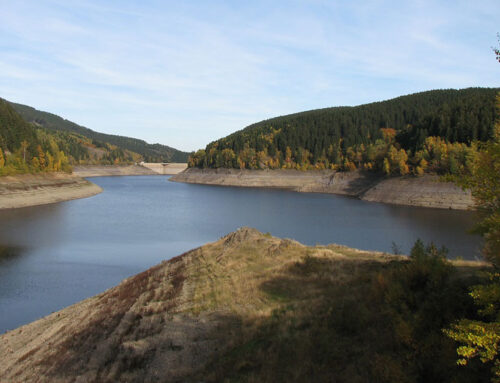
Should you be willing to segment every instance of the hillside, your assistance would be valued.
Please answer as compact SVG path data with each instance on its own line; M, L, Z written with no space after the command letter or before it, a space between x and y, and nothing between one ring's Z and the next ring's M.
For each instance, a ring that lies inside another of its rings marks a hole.
M11 103L15 110L27 121L52 131L75 133L86 138L90 139L92 144L97 147L101 147L108 143L121 149L130 151L139 154L145 162L187 162L188 153L180 151L165 145L157 144L149 144L144 141L139 139L115 135L100 133L89 129L50 113L41 111L26 105Z
M435 90L403 96L390 100L352 107L337 107L314 110L278 117L259 122L209 144L190 158L189 165L193 167L263 169L292 168L301 170L316 169L350 170L363 169L391 174L456 173L468 166L468 159L478 151L475 143L490 140L496 116L495 99L498 89L488 88L470 88L459 90Z
M71 171L68 156L60 145L61 141L50 135L45 134L24 120L12 107L7 101L0 99L0 176L24 173L46 172L59 171ZM66 144L71 144L67 140Z
M0 148L4 151L13 151L21 146L21 141L27 141L32 147L37 141L35 129L27 123L23 119L5 100L0 99Z
M244 382L368 382L480 382L488 380L491 366L479 364L460 368L456 363L455 344L443 334L442 329L471 309L467 288L479 280L473 275L486 265L462 262L447 263L434 247L414 246L411 262L405 257L356 250L336 245L308 247L291 240L276 238L249 228L243 228L217 241L193 250L125 280L115 288L0 336L0 352L2 356L1 381L45 382L154 382L158 381L207 382L233 381Z

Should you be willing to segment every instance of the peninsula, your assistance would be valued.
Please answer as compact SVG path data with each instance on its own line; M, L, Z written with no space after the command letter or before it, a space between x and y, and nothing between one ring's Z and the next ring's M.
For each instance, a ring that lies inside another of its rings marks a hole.
M336 245L308 247L292 240L276 238L249 228L243 228L220 239L153 267L100 294L0 336L0 353L2 357L1 381L50 382L85 381L89 382L222 381L230 377L232 381L399 381L411 375L438 381L442 375L467 377L488 375L488 370L464 369L456 365L454 344L441 331L446 323L432 318L446 318L450 322L472 304L462 300L460 293L475 280L472 276L487 264L461 261L450 262L427 255L417 246L413 251L415 259L381 253L362 251ZM414 282L424 277L432 279L440 287L433 292ZM422 359L420 350L440 350L431 357ZM406 301L415 302L411 307L404 306ZM425 327L425 336L418 332ZM418 299L424 293L425 300Z
M26 174L0 177L0 210L33 206L48 204L93 196L102 192L100 187L80 177L74 175L63 173L45 173L41 174Z

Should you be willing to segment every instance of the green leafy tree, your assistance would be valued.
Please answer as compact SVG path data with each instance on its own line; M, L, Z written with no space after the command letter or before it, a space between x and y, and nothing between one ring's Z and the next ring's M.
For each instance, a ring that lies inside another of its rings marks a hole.
M483 362L491 365L493 382L500 382L500 360L499 356L500 338L500 197L500 93L497 97L497 121L493 134L493 139L484 145L484 150L479 153L472 167L471 175L463 181L463 186L470 188L478 209L482 216L482 219L475 230L482 235L485 241L483 252L486 259L492 263L495 271L489 274L489 282L472 288L470 294L479 308L478 313L482 320L463 319L444 332L461 345L456 349L459 356L458 364L467 365L471 359L479 358ZM499 50L494 50L499 60Z

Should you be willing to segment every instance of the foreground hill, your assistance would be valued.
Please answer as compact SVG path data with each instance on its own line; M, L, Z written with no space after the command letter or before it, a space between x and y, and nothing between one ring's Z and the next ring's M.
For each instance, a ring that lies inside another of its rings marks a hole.
M435 248L429 248L426 256L419 247L412 262L400 256L366 252L335 245L308 247L294 241L275 238L252 229L243 228L216 241L181 255L128 279L110 290L0 336L0 353L2 357L1 381L85 382L230 381L271 382L285 381L346 382L409 382L428 381L479 382L488 380L489 366L471 364L466 369L456 366L455 344L440 330L470 309L472 304L466 293L468 286L478 281L474 274L480 265L461 263L454 267L443 260Z
M15 110L27 121L52 131L66 132L75 133L92 140L93 146L102 147L106 142L123 150L127 150L139 154L145 162L187 162L188 154L168 146L159 144L151 144L139 139L115 135L100 133L84 127L51 113L40 111L29 106L15 103L11 103Z
M425 172L454 174L467 167L470 157L475 155L477 148L474 143L491 140L496 117L495 100L498 89L488 88L470 88L459 90L435 90L403 96L390 100L352 107L337 107L314 110L278 117L259 122L209 144L191 157L189 163L191 167L264 169L291 168L303 170L316 169L350 170L361 169L377 171L387 174L421 174Z

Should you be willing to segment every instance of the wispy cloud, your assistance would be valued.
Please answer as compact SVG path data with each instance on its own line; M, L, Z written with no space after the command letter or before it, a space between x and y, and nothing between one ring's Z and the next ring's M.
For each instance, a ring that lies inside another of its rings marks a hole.
M82 0L74 1L49 0L4 3L0 19L0 96L56 113L95 130L138 137L187 150L194 150L219 137L262 119L312 108L363 103L434 88L500 85L500 69L489 48L496 43L497 22L500 6L497 1L466 2L420 1L411 3L382 1L347 2L326 0L231 3L219 1L208 2L110 1Z

